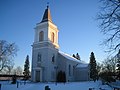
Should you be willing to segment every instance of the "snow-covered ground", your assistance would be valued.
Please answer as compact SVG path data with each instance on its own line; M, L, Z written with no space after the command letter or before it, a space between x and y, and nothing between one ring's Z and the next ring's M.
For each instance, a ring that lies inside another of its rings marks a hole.
M26 83L24 86L24 83L19 83L19 85L17 89L17 84L10 84L10 82L6 81L0 81L1 85L2 83L1 90L45 90L45 86L49 85L47 86L49 86L51 90L91 90L89 88L94 88L92 90L113 90L108 86L106 85L102 85L100 81L95 82L91 81L85 82L74 82L70 83L70 82L63 84L65 83L60 83L56 85L55 83L31 83L33 82Z

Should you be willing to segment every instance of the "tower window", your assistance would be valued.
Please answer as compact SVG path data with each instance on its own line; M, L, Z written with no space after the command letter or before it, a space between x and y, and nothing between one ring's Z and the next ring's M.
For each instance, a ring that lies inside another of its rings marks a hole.
M38 60L36 61L41 62L41 55L42 54L38 53Z
M51 38L51 40L54 44L55 35L52 31Z
M39 41L43 41L44 39L44 32L42 30L39 34Z
M53 64L55 61L55 56L53 55L52 60Z

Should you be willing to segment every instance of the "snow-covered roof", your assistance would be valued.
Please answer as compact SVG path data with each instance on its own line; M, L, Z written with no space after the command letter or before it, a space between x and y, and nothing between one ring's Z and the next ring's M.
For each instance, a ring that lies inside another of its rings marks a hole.
M70 56L70 55L60 51L58 52L63 56L68 59L79 63L86 64L84 61L80 60L78 60L72 56Z

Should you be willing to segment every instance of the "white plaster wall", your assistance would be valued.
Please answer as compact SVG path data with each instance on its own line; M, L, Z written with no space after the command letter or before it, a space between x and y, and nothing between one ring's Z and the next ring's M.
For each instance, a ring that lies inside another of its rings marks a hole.
M37 25L35 28L35 31L34 42L39 42L39 34L42 30L44 33L44 41L48 41L48 23L46 22L38 24Z
M74 71L75 68L73 67L76 67L77 63L78 65L79 63L68 59L67 62L67 69L66 67L67 71L66 69L67 73L68 81L75 81L75 77L74 79L75 76ZM71 67L71 75L69 75L69 64Z
M57 49L49 48L48 49L48 68L49 76L48 81L56 81L56 77L54 74L55 77L53 77L53 72L57 72L56 71L54 67L56 66L57 60L57 56L58 50ZM52 60L52 57L55 56L55 62L53 64Z
M50 22L48 24L49 28L48 26L48 37L51 42L51 36L52 32L53 32L55 36L54 41L54 43L53 44L59 48L58 41L58 35L59 29L58 31L57 26Z
M44 81L55 81L56 77L55 79L56 75L53 79L52 72L55 72L54 66L56 66L57 52L59 51L57 49L48 47L39 47L39 44L38 47L33 47L33 52L32 65L32 69L35 68L37 68L37 64L38 62L37 61L38 53L42 54L41 55L41 60L42 58L41 63L41 67L43 68L42 79ZM52 58L54 54L55 58L55 63L52 63ZM33 71L32 73L32 79L34 76Z
M66 71L66 58L62 56L62 55L58 53L58 59L57 57L58 60L57 61L58 65L57 63L58 69L59 72L60 70L63 71L67 72Z
M73 61L66 58L60 54L58 54L58 68L59 66L58 70L61 71L59 70L65 71L66 75L66 81L75 81L74 76L75 78L74 69L73 71L73 66L75 66L79 63L74 61ZM71 65L71 76L69 76L69 65Z
M76 68L75 73L75 80L78 81L85 81L89 80L89 76L88 72L89 74L88 70L89 71L87 67L85 68Z

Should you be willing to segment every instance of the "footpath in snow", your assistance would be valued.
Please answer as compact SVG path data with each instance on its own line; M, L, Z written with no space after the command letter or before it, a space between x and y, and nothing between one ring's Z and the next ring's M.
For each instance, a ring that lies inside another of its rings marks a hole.
M91 90L112 90L112 88L110 88L110 87L106 85L101 85L103 84L99 81L95 82L91 81L83 82L74 82L70 83L70 82L63 84L65 83L57 83L57 85L54 83L34 83L30 82L25 84L25 86L23 82L21 84L20 81L17 89L17 84L10 84L10 82L6 81L7 82L3 81L0 81L1 85L2 83L1 90L45 90L45 86L49 86L50 90L89 90L89 88L94 88Z

